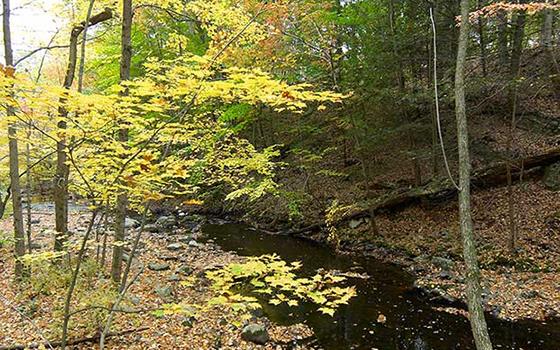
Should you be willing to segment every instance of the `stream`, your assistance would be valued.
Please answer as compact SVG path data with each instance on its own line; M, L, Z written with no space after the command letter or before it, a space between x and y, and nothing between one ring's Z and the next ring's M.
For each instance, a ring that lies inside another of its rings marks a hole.
M205 225L203 229L204 239L211 239L224 250L233 251L243 256L256 256L275 253L287 261L302 261L301 274L310 275L320 268L369 274L369 279L349 278L350 283L356 286L358 295L335 313L334 317L322 315L310 306L290 307L276 307L263 303L265 315L275 323L286 325L303 322L315 330L317 348L328 349L428 350L475 349L468 320L464 317L434 310L433 305L413 291L413 276L397 266L379 261L372 258L340 255L328 247L308 241L286 236L267 235L238 224L223 224L219 225ZM509 322L486 315L495 349L560 350L560 321L556 320L548 323L532 321ZM386 323L380 324L376 322L380 313L387 317Z

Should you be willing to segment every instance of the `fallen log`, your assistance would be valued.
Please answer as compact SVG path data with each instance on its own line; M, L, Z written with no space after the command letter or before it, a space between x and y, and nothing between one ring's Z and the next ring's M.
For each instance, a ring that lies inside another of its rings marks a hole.
M56 341L52 342L33 343L25 345L19 345L19 344L7 346L0 346L0 350L16 350L37 349L43 347L47 349L51 348L60 347L62 342L60 341ZM95 342L99 341L100 337L100 333L90 337L86 337L68 341L66 346ZM148 329L148 327L141 327L143 328L138 328L126 330L120 332L112 333L107 334L107 337L113 337L126 335L131 333L140 332Z
M445 202L454 198L458 190L447 180L439 183L431 183L419 187L400 189L381 197L372 204L374 212L387 211L404 208L409 205L424 202ZM517 159L511 162L512 170L512 177L514 182L518 181L521 175L525 176L535 174L541 168L555 163L560 161L560 148L556 148L545 153L524 158ZM474 171L471 177L471 184L474 190L493 187L503 185L507 182L507 173L506 162L500 162ZM314 224L303 228L290 231L281 232L281 234L290 235L298 235L308 232L321 230L326 227L326 222ZM337 221L337 225L350 220L364 218L370 216L370 207L346 216Z

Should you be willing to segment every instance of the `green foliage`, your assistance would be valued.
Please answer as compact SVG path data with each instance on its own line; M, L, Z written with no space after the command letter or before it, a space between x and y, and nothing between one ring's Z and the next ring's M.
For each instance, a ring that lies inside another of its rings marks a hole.
M230 129L235 132L239 132L243 130L253 119L252 113L253 109L251 105L244 103L242 104L235 104L228 107L222 114L219 118L218 121L223 123Z
M0 248L5 247L12 244L14 240L12 236L7 233L7 232L0 230Z

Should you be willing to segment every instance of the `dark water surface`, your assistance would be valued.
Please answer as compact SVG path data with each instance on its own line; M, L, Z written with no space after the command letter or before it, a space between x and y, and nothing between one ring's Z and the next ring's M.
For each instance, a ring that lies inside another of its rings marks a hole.
M287 261L299 261L303 263L302 274L312 274L319 268L368 273L369 279L349 279L350 283L356 286L358 294L348 305L342 308L332 317L322 315L310 307L290 308L281 308L265 305L265 312L272 321L281 324L304 322L313 328L321 348L330 349L429 350L475 349L467 318L434 310L432 305L412 291L413 278L401 268L366 257L351 257L338 255L328 247L291 237L266 235L237 224L206 225L203 230L207 239L211 239L222 248L246 256L253 256L276 253ZM560 350L560 322L542 323L529 321L509 322L487 317L495 349ZM382 325L375 322L380 314L387 316L387 322Z

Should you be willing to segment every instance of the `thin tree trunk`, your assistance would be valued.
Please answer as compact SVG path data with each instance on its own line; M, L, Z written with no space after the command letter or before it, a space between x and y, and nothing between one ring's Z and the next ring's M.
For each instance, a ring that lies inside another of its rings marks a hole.
M508 39L508 21L506 13L502 11L500 11L497 16L498 20L498 51L501 64L506 65L509 59L508 44L509 40Z
M513 78L517 76L520 65L521 57L523 49L523 45L525 33L526 17L526 11L521 11L517 14L516 21L515 30L512 44L512 48L510 64L510 74ZM526 1L520 1L520 3L524 3Z
M478 23L479 44L480 50L481 62L483 77L487 77L487 63L486 44L486 40L484 30L484 18L481 16L479 16L477 25ZM480 0L478 0L478 8L481 8L483 5Z
M97 209L94 209L91 219L81 244L80 249L78 253L76 265L74 270L72 276L65 301L64 308L64 315L62 328L61 349L65 350L66 345L68 336L68 325L70 317L70 306L74 290L77 282L78 276L87 245L88 240L91 232L93 228L97 213Z
M78 86L77 88L78 92L82 92L83 86L83 81L85 62L85 56L87 37L87 32L95 0L90 0L87 12L86 19L83 31L83 36L81 45L80 60L78 72Z
M438 155L439 151L438 136L437 120L436 109L435 104L432 104L431 110L432 142L432 178L434 179L439 176L439 168ZM436 43L430 42L428 45L428 55L426 65L428 68L428 77L429 81L428 84L432 84L438 80L434 78L434 73L438 70L434 70L434 64L432 60L432 56L434 56L435 48ZM433 17L433 11L432 14Z
M125 81L130 79L130 74L132 51L131 43L132 11L132 0L123 0L123 14L122 23L121 46L120 78L121 82ZM128 201L126 193L120 193L117 198L115 217L115 242L122 242L125 238L125 223ZM113 249L113 256L111 274L112 278L115 283L119 283L121 279L122 266L123 248L121 245L115 245ZM119 131L119 140L125 144L128 139L128 130L126 126Z
M32 246L31 231L32 223L31 225L32 217L31 207L32 203L32 195L31 172L30 149L30 141L32 134L30 126L27 133L26 154L26 165L27 169L26 176L26 195L27 227L27 241L28 253L31 254L32 252Z
M57 164L54 182L55 222L55 229L57 233L55 239L55 250L62 250L68 234L67 226L68 218L68 184L69 168L67 164L66 141L65 136L67 124L66 120L68 116L68 112L65 107L66 97L64 94L59 101L59 107L58 111L60 119L57 125L61 139L57 143ZM68 91L73 84L77 62L77 46L79 36L87 25L92 26L112 18L112 12L108 7L104 11L77 25L72 29L70 37L68 63L63 86Z
M106 260L107 242L108 226L108 218L110 214L110 206L109 201L108 199L106 204L105 211L105 215L103 223L103 239L102 248L101 259L101 263L100 263L103 269L104 269Z
M471 214L470 191L470 180L471 166L469 150L469 139L467 123L465 96L465 66L468 43L469 29L469 0L461 0L461 20L455 80L455 93L459 162L459 206L460 228L463 239L463 252L466 268L466 293L471 327L477 350L491 350L492 346L484 316L481 293L480 276Z
M9 147L9 162L10 184L13 208L13 219L15 246L15 276L17 280L24 276L24 269L19 257L25 254L25 234L24 229L21 190L19 176L19 159L18 144L16 126L14 122L10 122L8 127ZM11 40L10 15L10 0L3 0L3 31L5 62L7 67L13 67L13 54ZM7 106L7 113L8 117L15 115L15 112L12 106Z
M506 176L507 180L508 202L509 225L510 237L508 244L511 253L515 253L517 237L517 225L513 185L512 171L513 151L513 145L514 133L516 125L517 92L514 92L513 107L510 128L507 143L508 156L506 162Z
M551 45L552 41L553 18L553 11L549 9L547 9L543 11L543 22L541 30L540 45L546 48L547 48ZM549 2L548 0L547 3Z
M404 93L405 91L405 76L403 70L403 65L401 61L400 56L398 52L397 41L397 34L394 21L395 12L394 11L394 4L395 0L389 0L389 22L392 40L392 49L394 58L397 62L397 69L396 73L397 83L400 91Z

